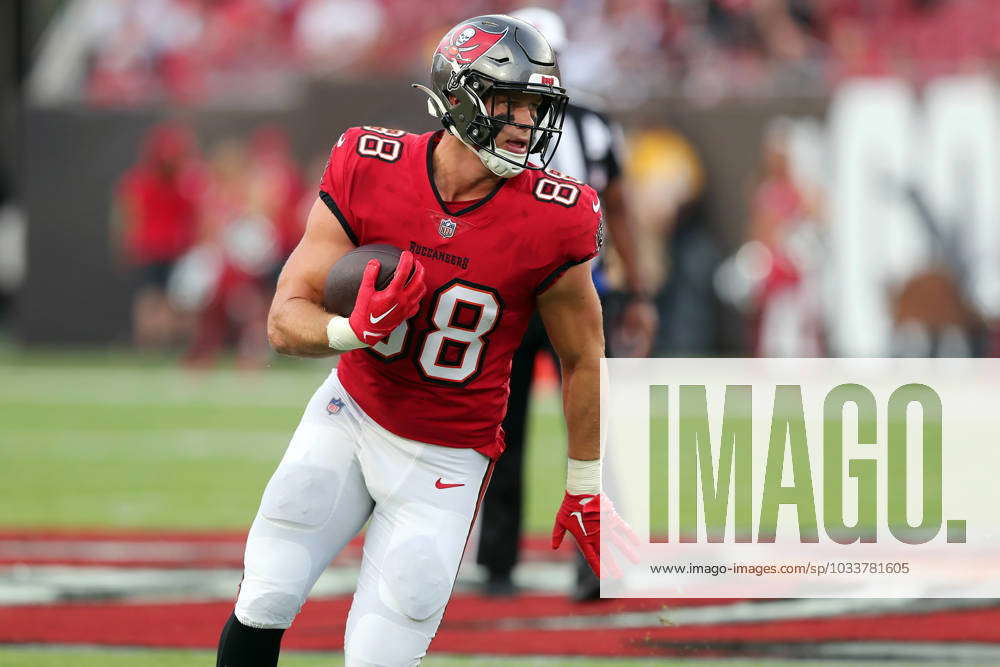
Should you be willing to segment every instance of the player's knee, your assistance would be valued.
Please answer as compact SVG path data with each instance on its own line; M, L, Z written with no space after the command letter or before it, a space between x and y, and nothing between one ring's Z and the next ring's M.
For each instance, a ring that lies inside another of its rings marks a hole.
M252 535L246 550L244 575L236 605L236 616L244 625L267 629L288 628L299 611L309 590L314 570L314 559L306 546L284 538Z
M336 499L338 488L338 475L329 469L295 463L287 463L280 466L266 487L261 504L261 515L271 522L295 528L317 528L323 525L330 516Z
M303 601L298 595L277 591L270 591L257 594L245 594L242 590L236 605L235 614L240 623L249 627L264 629L286 629L291 626L292 622L302 606Z
M357 618L352 626L348 626L344 649L345 667L415 667L426 653L434 631L426 632L400 623L376 613L366 613Z
M384 582L388 589L390 606L398 612L415 621L422 621L431 617L445 606L451 593L455 575L453 569L448 567L439 553L434 536L420 535L403 541L395 547L386 559L383 569Z

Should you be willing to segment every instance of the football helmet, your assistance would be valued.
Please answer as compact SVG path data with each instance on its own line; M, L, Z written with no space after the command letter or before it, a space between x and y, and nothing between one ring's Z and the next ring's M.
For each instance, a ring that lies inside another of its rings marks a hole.
M430 88L417 84L413 85L428 94L428 109L430 114L440 119L445 128L474 152L491 172L505 178L515 176L525 169L544 169L552 158L559 141L567 100L566 90L560 86L560 75L554 52L539 31L527 22L504 15L484 15L461 22L451 29L441 41L433 57ZM530 124L514 121L508 96L515 93L537 94L539 102ZM497 146L496 139L507 125L530 130L526 153L517 153ZM503 113L495 113L496 105L507 101Z

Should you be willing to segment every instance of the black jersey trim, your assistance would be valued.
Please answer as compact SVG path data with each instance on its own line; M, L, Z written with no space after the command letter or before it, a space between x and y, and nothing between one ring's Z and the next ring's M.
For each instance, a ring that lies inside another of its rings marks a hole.
M360 246L359 240L346 218L330 194L320 189L319 196L321 199L338 220L348 237L355 246Z
M436 186L433 170L433 150L443 134L444 130L439 130L429 139L426 152L426 167L427 177L432 191L441 209L446 215L458 217L475 210L489 202L500 190L509 179L501 178L497 184L491 192L481 199L468 206L457 211L451 211L441 196Z
M558 267L545 278L538 286L535 291L536 295L540 294L549 288L561 275L574 266L587 262L597 256L596 252L581 259L568 261Z

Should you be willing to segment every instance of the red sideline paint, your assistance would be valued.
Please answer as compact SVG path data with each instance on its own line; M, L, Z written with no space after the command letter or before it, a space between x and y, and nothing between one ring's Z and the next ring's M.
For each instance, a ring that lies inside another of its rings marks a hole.
M809 643L835 641L970 642L1000 643L1000 608L945 611L917 614L888 614L765 622L628 629L546 630L534 628L503 630L503 619L613 613L623 611L652 611L664 605L660 600L613 600L577 606L558 596L527 596L507 601L459 595L451 603L440 632L431 647L432 651L467 653L562 655L624 656L672 655L691 651L719 653L721 644ZM214 648L218 633L232 609L229 603L153 604L70 604L0 608L0 643L77 643L161 647ZM289 649L336 650L342 648L342 636L350 597L309 602L282 644ZM718 604L719 600L686 602Z

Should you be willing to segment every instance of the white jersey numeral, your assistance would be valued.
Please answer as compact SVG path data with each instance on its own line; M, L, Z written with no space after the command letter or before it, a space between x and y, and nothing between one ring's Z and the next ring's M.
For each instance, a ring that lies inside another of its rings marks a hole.
M388 138L375 134L364 134L359 137L357 147L357 151L361 156L371 157L388 162L394 162L398 160L402 153L402 142L398 140Z
M491 288L456 279L438 290L431 306L430 329L424 332L421 344L414 360L422 377L427 381L461 384L469 382L479 374L488 343L487 336L495 329L502 311L502 303L498 293ZM405 351L412 324L408 321L402 323L382 341L369 349L387 362L399 358Z
M554 202L566 207L571 207L575 205L580 195L580 188L576 185L571 183L558 181L545 177L538 180L534 192L535 197L542 201Z
M398 356L403 350L410 326L408 321L404 321L399 325L385 338L381 341L371 346L370 349L386 360L390 360Z
M499 298L494 291L477 286L456 282L439 292L432 307L432 323L435 328L426 334L418 359L418 367L427 378L449 382L462 383L469 381L481 370L481 362L486 345L484 338L495 328L501 310Z

